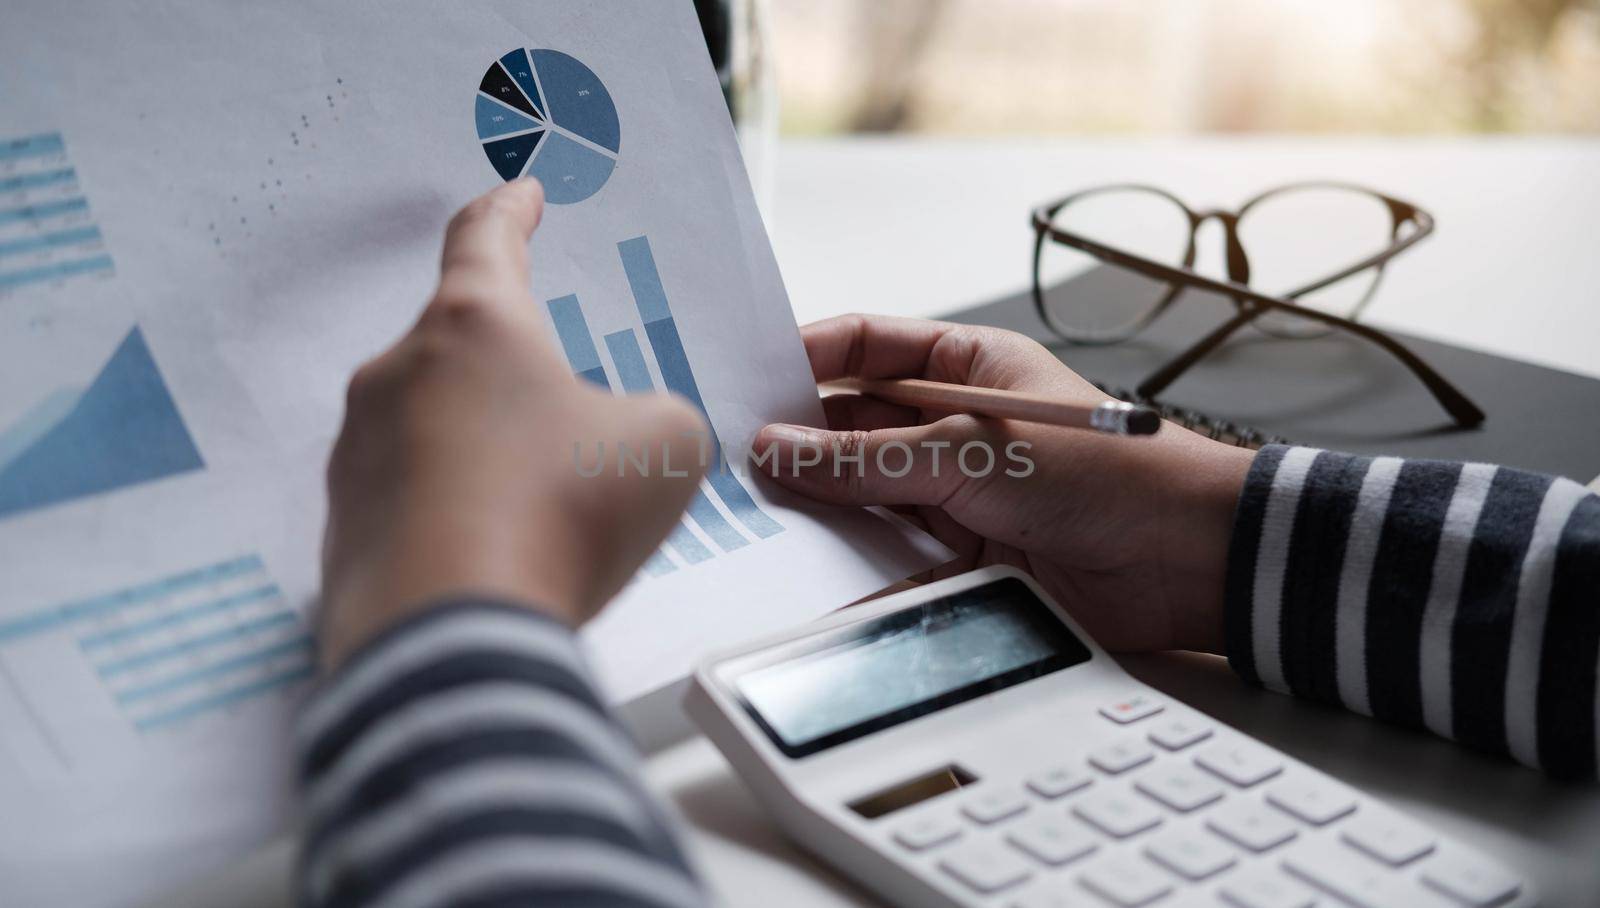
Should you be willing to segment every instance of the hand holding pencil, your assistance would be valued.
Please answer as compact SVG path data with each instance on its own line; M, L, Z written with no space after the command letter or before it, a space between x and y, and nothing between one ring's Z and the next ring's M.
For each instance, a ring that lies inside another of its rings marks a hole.
M829 395L823 398L827 427L771 425L759 432L752 448L774 455L761 471L792 491L830 504L887 506L944 541L958 557L933 575L945 576L992 563L1026 568L1070 608L1093 636L1114 650L1185 649L1220 651L1222 584L1233 511L1253 454L1186 431L1168 431L1150 410L1112 400L1031 339L999 329L884 317L845 316L806 326L801 332L817 381ZM960 467L958 455L971 448L969 463L1021 450L1034 466L1030 471L992 470L978 477Z

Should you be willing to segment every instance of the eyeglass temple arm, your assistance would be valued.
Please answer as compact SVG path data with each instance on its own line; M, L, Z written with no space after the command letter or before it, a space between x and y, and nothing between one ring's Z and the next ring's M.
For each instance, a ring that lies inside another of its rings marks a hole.
M1486 414L1406 347L1387 335L1365 325L1305 307L1283 303L1249 294L1244 305L1236 315L1184 351L1136 387L1136 393L1148 398L1156 397L1197 362L1217 348L1230 336L1270 308L1288 309L1296 314L1350 331L1381 347L1398 359L1418 377L1457 424L1467 428L1479 426ZM1261 306L1261 299L1271 305Z

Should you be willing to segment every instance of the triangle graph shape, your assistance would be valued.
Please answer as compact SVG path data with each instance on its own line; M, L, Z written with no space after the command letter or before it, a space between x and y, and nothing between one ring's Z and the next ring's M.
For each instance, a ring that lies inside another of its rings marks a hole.
M478 135L481 140L488 140L502 135L542 127L542 123L491 100L483 94L479 94L476 99L475 118Z
M131 330L90 385L56 423L0 467L0 517L204 468L204 463L138 327Z
M492 165L504 180L511 181L520 176L547 132L541 129L540 131L486 143L483 147Z

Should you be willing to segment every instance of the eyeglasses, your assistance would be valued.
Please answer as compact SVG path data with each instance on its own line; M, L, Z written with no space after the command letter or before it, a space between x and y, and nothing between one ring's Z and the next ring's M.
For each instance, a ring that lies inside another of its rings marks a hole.
M1235 314L1135 387L1140 396L1154 399L1189 369L1246 326L1283 338L1306 338L1343 330L1382 347L1415 374L1460 427L1481 424L1485 413L1452 384L1393 337L1355 321L1375 293L1388 262L1432 233L1434 218L1413 204L1361 187L1333 182L1306 182L1273 188L1252 198L1236 211L1192 209L1172 194L1150 186L1127 184L1086 189L1033 210L1035 238L1032 293L1038 313L1049 329L1071 344L1111 344L1132 338L1190 289L1222 295L1234 303ZM1133 291L1113 299L1051 299L1047 291L1060 276L1096 263L1124 268L1140 278ZM1195 271L1199 229L1214 218L1222 226L1227 280L1212 279Z

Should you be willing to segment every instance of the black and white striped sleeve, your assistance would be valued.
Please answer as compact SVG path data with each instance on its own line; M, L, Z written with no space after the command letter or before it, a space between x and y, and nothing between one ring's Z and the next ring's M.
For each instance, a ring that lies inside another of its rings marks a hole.
M315 693L299 717L299 747L305 823L297 885L302 908L366 905L469 908L544 906L583 908L698 908L710 903L675 840L672 824L641 785L636 752L598 699L570 632L552 620L514 606L471 600L441 604L369 644Z
M1307 448L1270 446L1258 454L1238 503L1226 581L1227 645L1230 662L1242 677L1271 689L1331 702L1386 720L1424 728L1476 748L1502 753L1558 776L1594 777L1600 748L1600 692L1600 497L1572 481L1486 464L1361 457Z

